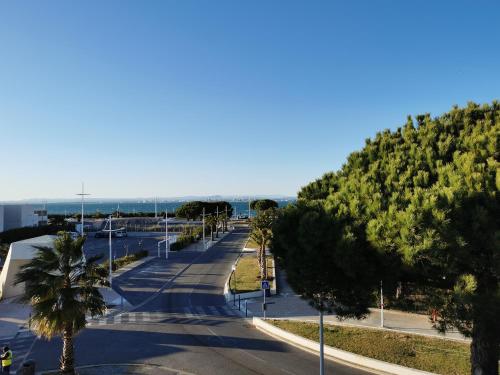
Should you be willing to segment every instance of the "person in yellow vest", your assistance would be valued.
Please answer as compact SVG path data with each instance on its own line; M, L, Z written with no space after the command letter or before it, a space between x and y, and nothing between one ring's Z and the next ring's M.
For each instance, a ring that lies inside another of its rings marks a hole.
M2 373L4 373L9 374L12 363L13 357L12 351L10 350L8 346L3 347L3 352L0 357L1 361L2 369Z

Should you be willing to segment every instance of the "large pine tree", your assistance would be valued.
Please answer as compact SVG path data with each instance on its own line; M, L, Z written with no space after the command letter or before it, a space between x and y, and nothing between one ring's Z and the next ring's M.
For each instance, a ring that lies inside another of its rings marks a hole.
M404 126L394 131L387 130L366 141L365 148L348 156L347 162L338 172L330 173L306 186L299 193L300 201L318 201L339 225L349 216L351 225L357 225L367 246L383 258L392 271L385 276L391 280L411 274L417 284L439 290L432 300L433 305L440 313L436 328L444 331L454 327L472 339L471 349L472 375L498 374L500 335L500 228L500 152L500 103L480 106L471 102L466 108L455 107L449 112L434 119L429 114L409 118ZM277 238L275 242L284 258L287 253ZM288 219L285 214L280 225Z

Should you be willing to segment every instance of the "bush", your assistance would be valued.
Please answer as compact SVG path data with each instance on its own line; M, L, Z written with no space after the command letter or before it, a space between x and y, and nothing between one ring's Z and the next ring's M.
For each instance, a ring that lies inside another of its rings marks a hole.
M181 234L183 235L178 236L176 242L171 244L170 246L170 250L173 251L177 251L182 249L195 242L195 237L192 235Z
M140 259L144 258L148 256L148 252L147 250L143 250L120 258L115 259L112 263L112 270L115 271L120 268L124 267L126 265L134 262ZM109 261L102 265L105 269L109 270Z

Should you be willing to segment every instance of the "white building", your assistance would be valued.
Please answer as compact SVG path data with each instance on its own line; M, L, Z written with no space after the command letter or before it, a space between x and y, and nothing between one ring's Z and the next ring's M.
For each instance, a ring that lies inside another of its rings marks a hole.
M14 283L18 272L19 272L22 265L29 263L36 253L35 246L40 247L53 247L55 236L47 235L11 243L9 251L2 270L0 274L0 299L23 295L24 291L24 283L16 285Z
M35 206L26 204L0 204L0 232L21 227L32 227L42 225L46 225L48 220L47 211L43 209L35 209Z

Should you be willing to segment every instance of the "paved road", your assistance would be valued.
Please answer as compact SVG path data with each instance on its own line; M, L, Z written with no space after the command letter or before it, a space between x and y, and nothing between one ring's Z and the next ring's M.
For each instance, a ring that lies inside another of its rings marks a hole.
M121 286L126 298L136 302L136 309L120 316L95 322L78 336L75 342L77 365L112 363L143 363L160 365L197 374L312 374L318 372L318 357L277 340L258 331L245 320L239 317L226 305L222 294L224 282L248 234L245 230L239 229L206 252L182 252L174 255L181 259L157 260L128 274ZM37 361L39 371L57 367L61 344L58 339L50 342L37 341L30 356ZM328 361L326 365L326 373L343 375L352 374L369 374L364 371ZM150 282L158 284L168 280L180 269L179 276L158 293L148 286ZM140 284L132 285L140 278Z

